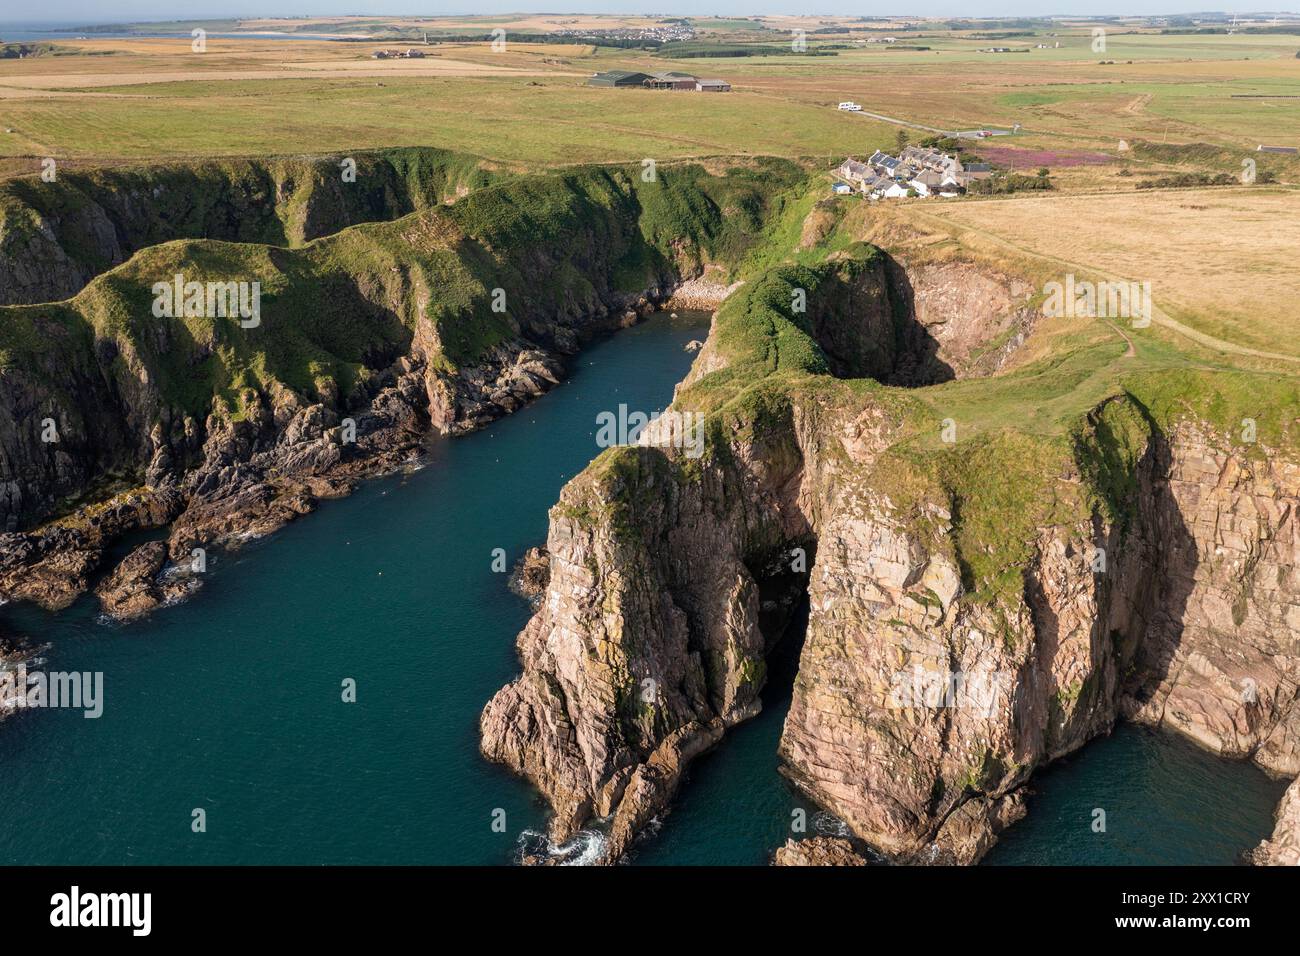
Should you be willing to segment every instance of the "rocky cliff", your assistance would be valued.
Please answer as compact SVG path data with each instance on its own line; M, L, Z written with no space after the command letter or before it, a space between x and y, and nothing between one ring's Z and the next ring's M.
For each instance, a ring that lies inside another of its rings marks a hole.
M1229 756L1255 759L1273 772L1293 774L1297 693L1297 471L1280 450L1245 444L1182 398L1180 373L1150 373L1044 431L1012 426L970 427L991 412L977 389L891 389L870 380L905 380L919 367L907 344L930 334L928 365L970 370L979 345L963 335L958 349L906 306L946 285L968 314L973 293L952 288L952 271L900 285L897 263L868 248L816 269L783 268L749 285L725 304L673 408L707 416L708 450L694 461L663 432L648 434L640 447L609 450L566 488L550 519L551 580L540 609L519 639L523 675L489 702L482 717L483 752L533 779L556 809L552 838L561 841L587 820L607 817L610 860L627 850L639 826L668 807L687 761L756 709L769 640L760 624L764 586L806 579L809 620L779 754L790 780L876 850L899 861L971 863L1024 811L1022 787L1036 769L1107 732L1122 714L1185 733ZM962 319L999 337L1032 320L1017 290L981 296L996 312ZM1093 346L1103 358L1123 351L1117 339ZM1200 379L1194 392L1221 402L1225 396Z
M665 167L648 183L631 170L600 168L515 180L477 190L452 206L432 206L391 223L364 224L297 249L197 240L154 245L92 282L68 303L0 308L0 529L0 595L61 607L92 585L109 543L128 532L169 525L168 558L178 564L196 560L195 549L235 545L312 509L319 498L344 493L357 477L401 465L431 432L457 434L477 427L545 392L563 376L566 359L597 334L633 322L684 278L735 261L760 234L765 208L803 175L792 163L746 162L713 174L695 166ZM177 276L203 284L259 283L261 305L255 321L202 308L170 317L157 315L155 284ZM136 554L100 595L107 610L133 614L175 596L156 578L156 549Z
M0 305L57 301L72 297L97 275L126 261L133 253L159 243L186 238L296 246L358 223L389 220L460 197L505 175L474 157L426 147L326 157L287 157L262 160L227 160L61 172L55 167L53 182L34 175L0 183Z
M1277 812L1275 829L1271 839L1265 840L1251 853L1251 861L1256 865L1300 866L1300 777L1286 790Z

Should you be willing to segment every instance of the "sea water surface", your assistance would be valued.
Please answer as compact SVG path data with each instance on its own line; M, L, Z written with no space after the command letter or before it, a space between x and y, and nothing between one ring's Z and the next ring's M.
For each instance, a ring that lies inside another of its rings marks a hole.
M546 536L546 515L563 485L595 456L596 414L625 405L649 412L665 406L692 359L683 346L707 333L705 316L657 317L594 345L575 359L571 379L532 405L474 435L431 444L420 471L376 480L238 553L210 555L204 587L186 602L124 627L101 624L91 597L56 615L16 604L0 608L0 631L46 645L42 669L104 673L104 716L86 720L78 710L31 711L0 721L0 864L508 864L546 828L546 806L527 784L479 757L477 723L484 702L519 671L513 644L530 611L492 568L494 548L504 549L509 564ZM1225 862L1267 834L1281 788L1250 767L1216 760L1168 738L1135 738L1120 732L1043 777L1030 815L995 852L996 862ZM764 864L788 836L838 831L838 822L798 797L777 772L776 750L797 662L797 637L776 650L761 715L734 729L720 747L696 761L671 814L630 856L633 864ZM1096 806L1112 808L1106 840L1087 840L1078 815ZM357 703L342 702L342 681L356 680ZM206 832L192 832L194 809L206 814Z

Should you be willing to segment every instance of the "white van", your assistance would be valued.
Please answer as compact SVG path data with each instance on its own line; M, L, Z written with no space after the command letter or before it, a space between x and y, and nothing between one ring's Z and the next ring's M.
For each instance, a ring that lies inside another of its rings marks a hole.
M861 111L862 107L857 103L850 101L838 103L838 109L842 111Z

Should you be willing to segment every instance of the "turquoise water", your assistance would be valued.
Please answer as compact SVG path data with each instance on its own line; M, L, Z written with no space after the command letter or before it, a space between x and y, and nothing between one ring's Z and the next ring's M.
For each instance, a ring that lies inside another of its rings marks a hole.
M521 836L545 828L546 806L529 786L477 756L477 718L485 700L518 672L513 639L530 612L491 568L493 548L504 548L510 562L545 537L547 512L563 484L595 456L595 416L622 403L649 412L665 405L691 362L684 343L705 336L703 319L656 317L590 348L577 359L571 379L538 402L476 434L431 445L421 470L372 482L238 554L211 556L204 587L187 602L121 628L98 623L96 602L87 598L58 616L20 605L0 608L0 630L49 644L43 669L104 672L106 707L100 720L83 719L78 711L31 711L0 722L0 864L194 863L198 864L509 863L517 857ZM1280 788L1250 768L1218 761L1166 738L1133 737L1123 730L1042 779L1030 819L1009 832L995 862L1223 862L1267 833ZM805 811L808 832L834 832L834 821L799 799L776 771L776 751L796 662L797 638L787 638L775 653L762 715L734 730L720 748L696 761L671 815L632 855L636 864L762 864L791 833L792 811ZM1092 841L1079 808L1111 807L1107 837ZM358 703L341 703L341 681L356 679ZM207 832L191 832L191 811L206 810ZM499 809L505 812L504 833L492 828Z
M1221 759L1180 738L1123 724L1109 737L1091 742L1081 753L1052 765L1035 779L1026 818L1006 831L984 862L993 865L1232 865L1240 862L1241 853L1271 834L1273 813L1288 783L1272 780L1251 764ZM1094 810L1104 810L1105 832L1093 832Z
M375 481L236 554L211 558L205 586L188 601L121 628L96 624L97 606L87 598L58 616L20 605L0 608L0 629L51 644L44 669L104 672L105 714L94 721L76 711L33 711L0 722L0 863L505 863L513 860L520 831L545 827L545 807L531 787L478 757L477 719L484 702L519 671L513 641L530 612L491 568L493 548L505 549L509 563L545 538L547 513L565 483L595 456L596 413L622 404L649 412L666 406L692 358L683 345L707 334L706 319L658 316L595 345L574 360L574 375L542 400L472 436L433 444L422 471ZM341 681L357 681L357 704L341 703ZM207 833L191 833L191 811L206 809ZM497 808L506 811L504 834L491 827Z

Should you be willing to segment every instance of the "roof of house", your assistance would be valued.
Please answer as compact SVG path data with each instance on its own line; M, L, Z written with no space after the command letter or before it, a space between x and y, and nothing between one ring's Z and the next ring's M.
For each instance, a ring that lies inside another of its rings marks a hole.
M969 173L972 172L989 172L992 168L990 164L984 163L969 163L964 165L964 170Z
M707 85L730 86L729 82L721 79L712 78L708 79L700 79L696 81L700 85Z

